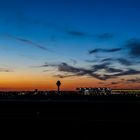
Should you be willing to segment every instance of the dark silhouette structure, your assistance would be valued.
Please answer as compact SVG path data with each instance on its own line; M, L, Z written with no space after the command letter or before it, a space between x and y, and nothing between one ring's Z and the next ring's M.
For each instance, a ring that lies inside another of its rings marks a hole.
M61 83L59 80L56 82L56 84L58 88L58 93L60 93L60 89Z

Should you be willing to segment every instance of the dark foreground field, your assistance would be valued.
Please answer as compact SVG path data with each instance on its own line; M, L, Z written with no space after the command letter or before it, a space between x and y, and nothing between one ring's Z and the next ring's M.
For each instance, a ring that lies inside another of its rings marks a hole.
M94 133L94 129L98 130L98 132L106 130L110 131L114 129L123 130L127 129L132 130L135 128L140 130L140 99L132 97L116 97L93 97L92 98L86 97L79 98L65 99L60 97L50 98L44 98L40 97L36 98L18 98L0 99L0 119L1 123L5 123L9 128L9 124L11 124L10 129L13 124L20 130L23 125L26 129L30 129L30 131L34 129L37 130L43 130L46 134L48 128L52 132L60 131L62 133L70 128L77 134L80 130L80 135L84 134L86 131L86 135L83 135L86 137Z
M140 100L139 98L131 97L116 97L114 96L110 97L104 96L106 97L102 97L98 96L100 97L69 97L65 98L61 97L45 98L45 97L23 98L1 98L0 101L0 119L3 120L29 120L42 121L46 122L48 121L53 123L55 121L75 121L84 124L92 125L95 124L99 126L106 125L119 125L119 124L124 127L128 126L128 127L136 123L139 125L140 121Z

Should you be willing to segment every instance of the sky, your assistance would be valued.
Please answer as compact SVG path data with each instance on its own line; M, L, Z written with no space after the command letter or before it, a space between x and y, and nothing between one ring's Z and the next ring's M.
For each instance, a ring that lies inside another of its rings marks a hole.
M139 89L140 87L140 35L140 15L139 17L140 9L140 0L60 0L1 0L0 3L0 77L0 90L30 90L34 89L47 90L56 90L56 81L60 80L62 84L61 89L64 90L74 90L78 87L101 87Z

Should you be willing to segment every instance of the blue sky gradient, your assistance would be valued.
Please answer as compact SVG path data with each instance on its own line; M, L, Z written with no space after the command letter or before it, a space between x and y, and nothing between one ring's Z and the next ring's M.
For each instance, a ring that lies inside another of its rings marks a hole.
M92 78L92 82L97 84L102 82L110 85L108 86L119 87L123 87L119 85L121 80L122 85L125 87L129 86L131 80L136 79L134 88L138 88L140 85L140 58L139 60L140 52L140 15L139 17L140 9L140 0L71 0L0 0L0 59L1 75L8 73L4 69L12 70L11 74L23 72L30 73L38 73L39 76L44 75L44 70L47 73L45 79L48 75L55 80L59 78L65 79L68 81L69 79L82 77L87 81ZM117 84L111 84L115 79ZM102 85L106 87L106 84Z

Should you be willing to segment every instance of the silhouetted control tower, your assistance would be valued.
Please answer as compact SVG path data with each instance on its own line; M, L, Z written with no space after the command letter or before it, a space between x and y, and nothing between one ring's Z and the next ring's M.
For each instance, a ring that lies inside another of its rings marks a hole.
M60 89L61 83L59 80L56 82L56 84L58 88L58 93L60 93Z

